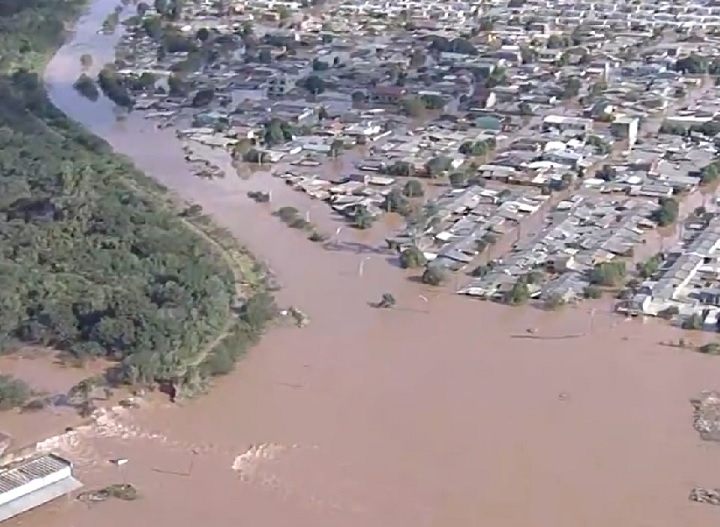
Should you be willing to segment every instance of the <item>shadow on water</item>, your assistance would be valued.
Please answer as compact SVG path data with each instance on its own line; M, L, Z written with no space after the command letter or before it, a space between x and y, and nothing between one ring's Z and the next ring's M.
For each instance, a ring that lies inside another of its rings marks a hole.
M399 255L396 254L391 256L386 257L385 262L392 266L399 269L403 269Z
M360 242L338 241L329 241L322 245L325 250L336 252L345 252L359 254L370 254L385 255L392 254L390 250L386 248L375 246Z

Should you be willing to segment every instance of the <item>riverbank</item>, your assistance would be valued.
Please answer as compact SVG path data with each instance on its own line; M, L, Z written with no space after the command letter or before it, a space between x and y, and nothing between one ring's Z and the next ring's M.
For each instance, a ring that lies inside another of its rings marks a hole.
M681 332L655 323L624 322L610 315L606 302L551 313L469 301L408 282L403 271L386 265L371 231L365 239L345 231L338 251L326 251L269 217L265 208L246 197L247 190L266 190L269 183L262 175L206 181L194 176L172 131L160 131L132 114L118 121L106 101L91 104L73 91L82 53L92 49L98 64L112 55L112 41L95 33L112 1L95 0L90 16L81 20L75 40L59 51L45 71L52 99L66 113L106 139L151 176L183 198L199 204L276 271L285 285L279 300L304 307L314 322L302 331L283 327L270 332L250 355L206 397L176 407L161 402L102 421L88 432L59 439L54 447L75 461L84 483L100 486L119 478L109 459L128 458L122 477L138 487L144 498L131 504L111 503L88 509L78 504L59 504L24 516L22 524L50 526L98 523L112 527L159 517L181 527L202 521L225 525L251 521L279 527L293 523L358 527L383 523L401 527L492 524L513 527L520 524L603 527L610 523L704 526L711 522L713 510L687 501L691 486L716 486L716 453L701 444L692 427L692 408L687 400L718 382L720 365L714 358L658 346L659 341L677 340ZM390 290L398 301L396 310L375 310L366 305ZM279 185L272 195L278 206L297 204L301 196ZM538 336L582 335L572 339L516 338L529 328L539 328ZM319 210L312 219L330 227L332 220Z
M110 146L72 121L51 104L35 72L17 68L35 66L41 56L51 57L55 33L29 39L33 50L25 60L5 62L0 83L4 95L0 107L0 125L6 130L2 137L3 167L2 235L4 251L1 257L5 302L0 337L4 350L23 350L28 357L37 349L58 351L71 362L100 362L99 358L110 358L110 383L137 382L144 385L163 380L192 391L203 388L209 376L228 372L234 363L261 334L274 306L265 288L265 270L237 241L195 208L182 208L165 193L165 189L138 171L128 160L112 152ZM3 25L15 20L19 29L31 23L47 24L62 34L81 9L75 2L63 12L53 12L51 2L39 0L3 12ZM44 393L32 395L34 408L50 405L63 392L47 391L34 387ZM4 34L4 53L13 58L12 40L30 37ZM172 309L174 329L168 328L167 309ZM74 39L83 26L79 21L69 38ZM3 371L17 369L6 361L2 363ZM252 314L240 305L255 307Z

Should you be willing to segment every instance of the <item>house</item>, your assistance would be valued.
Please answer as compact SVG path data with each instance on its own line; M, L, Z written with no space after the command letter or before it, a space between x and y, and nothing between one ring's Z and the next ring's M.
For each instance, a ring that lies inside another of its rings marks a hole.
M285 95L295 88L297 80L297 78L283 73L278 73L269 79L267 85L267 95L270 97L280 97Z
M385 105L394 105L400 103L407 94L407 90L403 87L391 85L379 85L372 90L370 94L370 102Z
M35 457L28 460L22 460L4 467L0 467L0 522L4 521L58 498L80 488L82 484L73 477L72 463L56 455L49 454Z
M620 139L627 139L630 149L637 142L639 125L639 121L637 117L624 116L617 117L611 125L611 133L616 137Z
M548 115L543 119L542 128L544 132L555 130L566 131L588 132L592 130L593 123L592 119L576 117L556 115Z

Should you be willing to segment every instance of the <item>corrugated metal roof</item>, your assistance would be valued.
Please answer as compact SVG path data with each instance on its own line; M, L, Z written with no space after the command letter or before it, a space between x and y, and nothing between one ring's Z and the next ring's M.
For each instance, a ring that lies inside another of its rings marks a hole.
M60 457L49 454L31 460L5 470L0 471L0 495L22 486L32 481L45 477L68 467L70 463Z
M0 506L0 522L4 521L58 498L82 487L82 483L72 477L66 477L59 481L44 487L34 492L13 500L6 504Z

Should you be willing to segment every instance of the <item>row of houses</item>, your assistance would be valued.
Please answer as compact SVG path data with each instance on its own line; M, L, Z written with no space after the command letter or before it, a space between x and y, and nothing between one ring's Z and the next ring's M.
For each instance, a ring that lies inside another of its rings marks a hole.
M656 316L671 310L679 314L687 316L707 310L713 312L714 317L720 309L720 217L716 216L705 223L686 230L677 247L668 252L662 267L654 277L642 284L633 298L625 308L632 312Z
M526 219L539 212L550 197L537 191L517 189L495 189L476 186L471 186L464 189L450 189L431 202L432 211L425 226L413 226L395 236L389 238L387 243L400 249L407 245L416 245L422 250L426 258L435 265L454 271L464 269L474 261L477 256L487 250L503 236L519 226Z
M638 199L617 199L577 196L570 200L560 203L550 215L546 226L524 244L501 258L481 277L474 279L460 290L460 294L488 299L500 299L521 279L525 280L530 273L537 272L542 276L531 284L533 295L545 299L551 298L565 302L570 302L583 297L586 288L590 286L590 271L598 264L632 256L634 249L642 242L644 234L656 226L648 218L658 206L653 201Z

